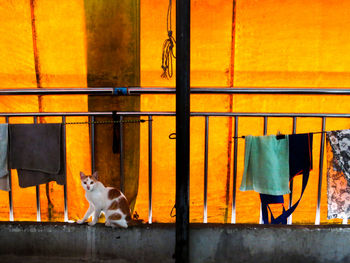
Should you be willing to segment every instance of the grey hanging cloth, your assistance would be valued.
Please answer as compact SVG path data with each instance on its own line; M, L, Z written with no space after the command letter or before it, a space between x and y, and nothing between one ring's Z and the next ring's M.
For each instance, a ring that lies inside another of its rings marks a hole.
M62 128L62 124L9 124L10 151L9 156L11 169L17 169L20 187L28 187L47 183L51 181L56 181L59 185L64 185L66 180L65 167L65 160L63 157Z

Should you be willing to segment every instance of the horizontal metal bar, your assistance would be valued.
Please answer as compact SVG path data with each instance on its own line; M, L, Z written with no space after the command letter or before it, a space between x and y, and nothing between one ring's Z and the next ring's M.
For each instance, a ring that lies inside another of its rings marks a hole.
M191 94L285 94L292 95L290 94L299 95L319 95L323 94L336 95L350 95L350 89L346 88L342 89L324 88L286 88L282 87L276 88L269 88L235 87L192 87L190 90ZM166 88L162 87L156 88L136 87L128 88L128 93L131 94L175 94L175 88Z
M207 116L220 117L236 117L234 116L243 117L313 117L317 118L321 117L350 118L350 114L328 113L256 113L234 112L192 112L190 116L197 117L203 117ZM81 117L88 116L108 116L112 115L112 112L45 112L40 113L34 112L27 112L25 113L0 113L0 117L31 117L35 116L40 117L44 116L48 117L67 116ZM116 112L117 115L124 116L174 116L177 114L174 112Z
M16 89L0 89L0 95L77 95L92 94L90 95L97 94L101 94L110 95L114 93L114 88L110 87L107 87L103 88L46 88L34 89L30 88Z
M58 88L43 88L39 89L27 88L18 89L14 88L0 89L0 95L85 95L92 95L96 94L105 95L110 95L115 94L118 89L126 88L128 94L175 94L176 90L175 88L167 87L100 87L92 87L88 88L84 87ZM340 89L328 88L287 88L283 87L269 88L259 87L261 88L247 87L192 87L190 90L191 94L270 94L303 95L350 95L350 89L346 87Z

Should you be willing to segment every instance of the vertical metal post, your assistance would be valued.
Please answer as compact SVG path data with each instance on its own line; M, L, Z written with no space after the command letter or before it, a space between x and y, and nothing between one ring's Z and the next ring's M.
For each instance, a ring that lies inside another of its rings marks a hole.
M322 127L321 140L320 153L319 170L319 174L318 191L317 204L315 221L315 225L319 225L320 223L320 207L321 193L322 183L323 165L324 148L325 136L324 134L326 122L326 117L322 117Z
M95 123L94 125L95 120L95 116L91 116L90 121L91 119L91 136L90 140L91 148L91 173L94 173L95 171Z
M148 223L151 224L152 224L152 116L149 116L148 119L148 158L149 172L148 176L149 192L149 210Z
M36 198L37 214L37 221L40 222L41 220L41 216L40 199L40 188L38 184L36 187L35 185L36 189ZM34 123L37 124L37 116L34 116L33 119L34 119Z
M189 201L190 159L190 0L176 0L176 39L177 43L176 54L177 61L176 66L176 236L175 259L176 263L189 263Z
M289 203L289 209L292 205L293 193L293 181L294 180L290 181L290 186ZM293 129L292 133L295 134L296 132L296 125L297 117L293 117ZM287 222L287 224L291 225L292 223L292 214L288 217Z
M267 133L267 129L268 117L266 116L264 116L264 128L263 135L266 135Z
M268 118L267 116L264 116L264 126L263 135L265 136L267 134L267 130ZM263 224L262 213L262 209L260 204L260 211L259 224Z
M234 224L236 223L236 194L237 174L237 162L238 142L238 116L235 116L234 119L234 149L233 168L233 184L232 189L233 187L232 202L232 208L231 219L231 223Z
M9 194L9 217L10 221L14 221L13 203L13 200L12 185L11 169L8 169L8 177L10 189ZM5 118L7 125L9 122L9 117L7 117ZM7 160L8 166L9 168L9 159Z
M63 157L65 165L64 168L65 179L64 190L64 221L67 222L68 222L68 213L67 192L67 174L66 163L67 165L66 158L66 117L64 116L62 116L62 130L63 128L62 135L62 140L63 146L62 144L63 150Z
M203 219L203 223L207 223L207 197L208 179L208 145L209 121L209 116L205 116L205 149L204 168L204 202Z
M122 192L124 193L124 185L124 157L123 136L123 116L120 116L120 126L119 124L120 130L120 187Z

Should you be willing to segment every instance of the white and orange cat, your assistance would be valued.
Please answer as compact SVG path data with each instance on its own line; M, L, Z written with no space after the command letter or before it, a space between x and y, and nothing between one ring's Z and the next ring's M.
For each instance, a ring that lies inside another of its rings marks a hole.
M106 226L127 228L129 224L132 220L129 205L127 200L123 193L117 189L112 187L105 187L98 179L98 173L96 172L90 176L86 176L83 172L80 172L81 182L84 189L86 193L85 196L89 203L89 207L87 211L82 219L77 221L77 223L81 224L85 222L92 214L92 221L88 223L91 227L97 223L102 211L104 213L106 219L105 224Z

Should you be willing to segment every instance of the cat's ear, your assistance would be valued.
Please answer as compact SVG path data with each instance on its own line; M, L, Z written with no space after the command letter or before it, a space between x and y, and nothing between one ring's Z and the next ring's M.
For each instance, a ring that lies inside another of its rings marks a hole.
M92 174L92 178L93 176L97 181L98 179L98 171L96 171Z
M81 170L80 172L80 176L81 180L85 178L86 176Z

